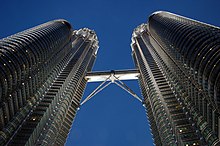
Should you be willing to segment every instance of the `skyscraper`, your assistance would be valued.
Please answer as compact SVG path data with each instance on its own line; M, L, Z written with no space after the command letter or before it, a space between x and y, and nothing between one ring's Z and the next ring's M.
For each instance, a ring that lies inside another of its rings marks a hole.
M219 141L220 137L220 119L219 115L220 99L220 51L219 47L220 37L220 29L217 27L177 15L167 12L154 12L149 18L148 23L138 26L133 32L131 45L132 49L132 53L136 67L140 70L140 75L139 79L140 85L144 99L144 105L146 106L148 118L150 122L155 145L179 145L183 146L200 145L220 145Z
M142 100L120 80L135 78L140 73L139 80L144 99L143 103L146 108L148 118L151 124L151 128L155 144L159 146L163 145L167 146L182 145L180 146L203 145L220 145L220 119L219 115L220 97L220 51L219 47L220 35L220 29L216 27L180 16L166 12L156 12L151 15L147 24L142 24L134 30L132 40L132 53L137 70L133 70L87 73L91 71L96 58L98 47L98 41L95 32L86 28L78 30L74 30L68 22L64 20L57 20L46 23L0 40L0 145L64 145L78 107L80 106L80 101L87 82L86 75L90 77L105 76L103 84L109 80L128 92L140 101ZM97 93L92 92L88 99ZM122 78L122 74L127 76Z
M70 24L64 20L54 20L46 23L0 40L0 126L0 145L31 145L64 145L67 136L81 99L86 83L84 77L87 72L91 70L95 60L98 47L98 41L95 32L86 28L78 30L73 30Z

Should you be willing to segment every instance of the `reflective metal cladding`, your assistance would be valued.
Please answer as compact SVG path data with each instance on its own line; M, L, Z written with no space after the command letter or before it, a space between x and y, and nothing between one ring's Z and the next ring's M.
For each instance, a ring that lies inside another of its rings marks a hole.
M91 70L95 60L98 47L98 42L96 34L91 30L86 28L74 31L69 22L65 20L54 20L16 34L0 40L0 126L0 145L31 145L64 145L82 96L86 83L84 77L87 72Z
M177 15L167 12L160 11L152 14L149 18L148 23L138 26L133 32L131 45L135 64L140 71L139 81L147 111L148 118L150 122L155 145L179 145L183 146L200 145L220 145L219 141L220 135L220 120L219 116L220 98L220 51L219 47L220 37L220 29L217 27Z

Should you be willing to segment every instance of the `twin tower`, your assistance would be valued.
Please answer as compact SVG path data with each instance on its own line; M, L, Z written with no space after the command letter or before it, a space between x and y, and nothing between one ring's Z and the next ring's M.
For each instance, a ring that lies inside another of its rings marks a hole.
M139 83L141 88L143 97L142 102L146 108L147 115L151 125L151 130L153 137L155 146L220 146L220 28L167 12L156 12L149 16L148 23L143 24L134 29L131 46L132 50L132 54L137 71ZM95 32L86 28L78 30L73 30L70 24L64 20L55 20L43 24L0 40L0 145L17 146L24 145L28 146L39 145L58 145L56 146L64 145L81 100L88 79L85 78L92 69L97 56L98 46L98 41ZM119 73L117 78L121 78Z

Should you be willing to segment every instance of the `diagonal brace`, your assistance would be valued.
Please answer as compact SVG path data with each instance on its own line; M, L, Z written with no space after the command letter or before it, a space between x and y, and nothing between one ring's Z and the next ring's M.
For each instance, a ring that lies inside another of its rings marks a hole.
M133 90L132 90L124 83L115 76L114 76L116 80L114 83L124 90L126 91L134 97L141 102L142 102L142 99L136 94L135 94Z
M112 83L110 82L105 85L104 84L108 81L111 76L111 75L107 78L106 79L106 80L101 83L92 93L88 95L86 99L83 101L82 102L80 105L82 105L89 100L94 96L104 89Z

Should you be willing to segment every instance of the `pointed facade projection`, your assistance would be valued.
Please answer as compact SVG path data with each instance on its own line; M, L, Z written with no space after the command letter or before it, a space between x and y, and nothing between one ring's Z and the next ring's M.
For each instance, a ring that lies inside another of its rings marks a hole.
M151 129L153 136L155 145L160 146L162 145L167 146L175 145L182 146L207 145L214 146L220 145L219 141L220 133L220 118L219 116L220 106L220 49L219 45L220 39L220 28L213 26L167 12L155 12L150 16L147 24L142 24L135 29L132 36L132 53L136 67L140 70L140 75L139 79L140 85L144 99L143 103L146 107L148 118L151 124Z
M70 24L64 20L55 20L24 31L0 40L0 126L0 145L12 145L16 146L21 145L64 145L82 96L86 83L86 81L84 77L87 72L91 70L95 60L98 47L98 42L96 34L93 31L86 28L78 30L73 30Z

